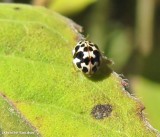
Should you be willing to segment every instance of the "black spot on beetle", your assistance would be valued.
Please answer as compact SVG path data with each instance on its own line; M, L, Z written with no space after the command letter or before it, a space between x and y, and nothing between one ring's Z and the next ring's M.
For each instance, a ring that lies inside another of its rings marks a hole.
M96 50L94 50L93 53L95 56L100 56L100 52Z
M83 62L87 65L88 65L90 60L89 59L88 57L84 59Z
M89 44L92 48L94 45L94 44L90 42Z
M85 46L84 51L86 51L87 53L88 50L87 46L86 48Z
M109 104L105 104L101 105L103 104L99 104L95 106L94 106L91 112L91 115L97 119L104 119L106 117L110 116L112 111L112 106Z
M89 50L89 51L93 51L93 49L90 45Z
M82 59L84 55L82 51L81 51L77 53L76 56L78 59L82 60Z
M81 68L81 63L79 62L75 64L78 66L76 67Z
M82 70L84 73L88 72L88 69L85 67L84 66Z
M97 61L99 65L100 62L100 57L101 55L99 51L95 50L94 49L93 53L95 56L94 60L96 63Z
M77 52L79 48L79 46L76 46L75 48L75 52Z
M93 45L99 50L98 46L95 44Z
M85 45L86 44L82 44L81 47L84 47Z
M98 63L99 66L100 64L100 57L98 56L97 55L94 59L94 61Z
M90 60L92 65L94 65L95 61L95 60L92 56Z

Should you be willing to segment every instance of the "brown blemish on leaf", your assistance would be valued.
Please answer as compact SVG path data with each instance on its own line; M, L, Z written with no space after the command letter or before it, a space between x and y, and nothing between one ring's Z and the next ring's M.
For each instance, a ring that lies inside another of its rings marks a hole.
M99 104L95 106L94 106L91 112L91 114L94 118L99 119L104 119L106 117L110 116L112 111L112 106L108 104Z

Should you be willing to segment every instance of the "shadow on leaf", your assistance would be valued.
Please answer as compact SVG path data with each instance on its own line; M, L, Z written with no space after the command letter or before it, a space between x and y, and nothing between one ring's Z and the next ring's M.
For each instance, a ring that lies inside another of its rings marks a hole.
M99 69L93 76L89 77L88 78L93 81L100 81L110 76L110 74L114 71L106 64L108 63L102 63L101 67Z

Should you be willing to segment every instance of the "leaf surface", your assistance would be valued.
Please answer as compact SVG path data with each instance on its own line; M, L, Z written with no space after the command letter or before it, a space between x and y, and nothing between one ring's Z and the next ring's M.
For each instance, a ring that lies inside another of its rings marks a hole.
M110 136L114 137L121 136L153 137L157 134L154 130L148 129L141 113L143 108L141 104L133 99L124 89L121 83L122 79L114 72L109 69L106 64L102 64L101 68L94 76L90 78L75 70L72 63L72 55L71 53L74 46L83 36L79 33L80 27L68 19L58 14L41 7L34 7L26 5L10 4L1 4L0 7L0 39L0 89L4 95L10 99L16 107L34 127L36 127L41 135L47 137L72 137L95 137L99 136L102 137ZM2 124L2 130L4 130ZM109 104L110 108L107 107Z

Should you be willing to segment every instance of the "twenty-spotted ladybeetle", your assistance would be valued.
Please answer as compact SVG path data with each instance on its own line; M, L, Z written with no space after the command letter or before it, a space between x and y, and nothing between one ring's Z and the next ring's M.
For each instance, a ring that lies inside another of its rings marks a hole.
M76 67L81 71L86 74L90 76L91 75L95 73L98 69L100 66L102 59L102 55L97 46L97 45L89 41L83 40L85 41L82 41L78 42L76 46L75 47L72 52L73 54L73 62Z

